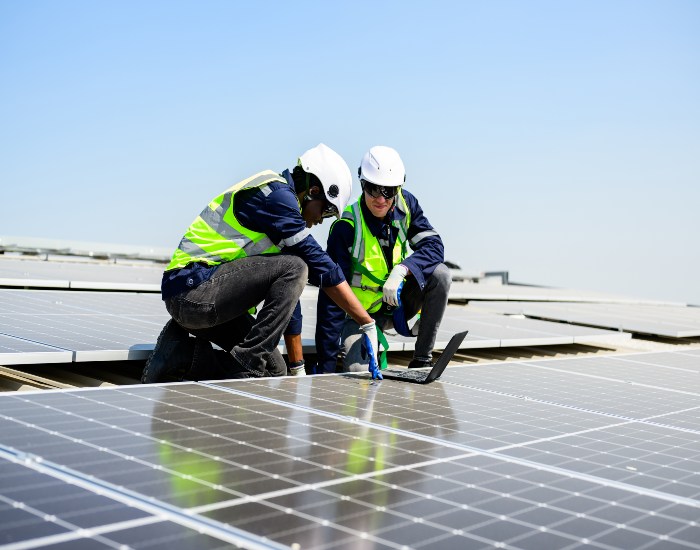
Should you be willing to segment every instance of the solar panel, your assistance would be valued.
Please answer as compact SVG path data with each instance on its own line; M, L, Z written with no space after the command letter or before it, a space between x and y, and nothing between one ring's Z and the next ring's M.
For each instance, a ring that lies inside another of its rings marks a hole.
M635 305L615 304L536 303L522 302L480 302L477 308L501 313L518 314L548 320L553 320L659 336L678 338L700 336L700 308L676 306L650 305L639 304Z
M614 343L621 344L630 339L630 334L614 331L527 319L519 319L477 310L458 305L448 305L436 339L436 349L444 349L453 334L466 330L470 331L459 349L477 349L501 347L558 345L576 343L605 344ZM305 291L301 301L304 320L302 336L312 342L314 341L316 321L316 291L310 289ZM403 337L390 330L386 334L391 351L412 351L415 347L415 338Z
M30 548L51 541L115 544L221 546L235 541L253 548L480 548L700 548L700 445L697 355L685 351L448 367L441 379L427 386L341 375L174 384L0 395L0 475L14 479L0 490L0 517L8 512L13 542ZM78 505L58 511L50 495L76 494ZM30 510L30 517L15 517L13 510ZM677 381L669 372L687 377Z
M20 339L0 334L0 365L36 364L43 363L63 363L72 361L72 354L68 351L30 341Z
M47 255L54 254L93 258L120 258L143 259L167 262L172 254L172 249L160 247L133 245L125 245L84 241L61 240L57 239L25 237L2 235L0 239L0 252L15 252Z
M648 300L632 297L586 290L580 290L509 284L490 284L466 282L457 282L453 281L449 293L449 300L502 301L571 302L592 303L674 305L678 306L687 305L682 303L654 300Z
M133 359L145 359L153 348L162 327L170 318L159 295L142 293L30 290L16 290L0 289L0 334L71 351L74 361L103 361ZM487 312L476 312L462 306L449 305L437 336L435 350L444 349L453 334L466 330L471 331L459 349L478 349L499 347L556 345L578 343L606 344L613 342L621 343L630 338L630 334L527 319L516 319ZM305 290L301 300L304 320L302 331L302 342L305 353L315 353L316 303L316 290ZM389 330L387 336L391 351L412 351L415 346L415 339L402 337ZM6 364L17 364L10 355L5 355ZM280 348L284 353L284 346L281 342Z
M9 258L0 258L0 286L17 287L92 289L121 290L159 292L163 267L158 265L122 265L99 263L85 259L81 262L68 261Z
M162 327L161 323L144 322L139 320L107 315L72 315L37 315L12 317L8 316L0 316L0 333L17 337L28 341L40 343L72 352L73 361L94 361L140 359L145 359L153 348Z

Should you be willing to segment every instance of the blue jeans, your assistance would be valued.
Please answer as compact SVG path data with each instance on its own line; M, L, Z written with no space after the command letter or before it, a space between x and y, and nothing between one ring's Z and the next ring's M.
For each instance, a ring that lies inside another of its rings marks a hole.
M266 376L280 376L286 374L286 364L277 347L308 279L308 269L306 263L298 256L279 254L267 256L252 256L221 264L209 280L188 291L165 300L166 308L175 321L195 336L209 340L230 353L241 368L240 374L257 377ZM253 317L248 311L265 301L257 316Z
M448 267L439 263L432 275L427 278L425 287L421 290L414 277L408 277L401 292L401 301L406 313L406 318L410 319L420 311L421 313L414 354L414 359L425 360L431 360L437 333L447 305L449 289L451 285L451 274ZM346 318L341 335L341 353L343 357L343 370L347 372L365 372L368 368L368 358L362 352L362 333L357 323L350 318ZM387 330L393 328L392 317L382 314L383 308L378 313L372 314L381 330Z

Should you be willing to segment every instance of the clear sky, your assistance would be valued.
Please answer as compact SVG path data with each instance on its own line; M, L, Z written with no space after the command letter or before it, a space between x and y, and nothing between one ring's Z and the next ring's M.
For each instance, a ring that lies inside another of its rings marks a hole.
M700 2L696 0L446 1L263 1L0 0L0 234L175 247L188 224L208 201L231 184L265 168L280 171L295 164L298 154L322 141L343 155L354 174L364 151L374 144L391 145L399 151L407 168L407 183L444 239L447 257L469 271L508 270L512 280L700 303ZM318 239L325 244L326 224Z

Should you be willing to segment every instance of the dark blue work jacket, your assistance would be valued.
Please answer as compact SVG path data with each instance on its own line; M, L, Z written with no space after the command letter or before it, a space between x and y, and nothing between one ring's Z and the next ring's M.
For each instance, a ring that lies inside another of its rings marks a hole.
M340 350L340 335L347 315L323 292L319 292L317 307L317 321L315 338L317 351L316 373L335 372L337 356ZM440 263L444 263L444 247L440 236L436 234L421 239L415 246L411 245L413 253L400 262L409 269L421 289L425 286L426 280ZM327 249L329 257L339 265L348 281L352 279L352 262L351 251L354 239L354 227L345 221L336 221L331 228L328 240ZM394 205L384 219L375 218L364 203L364 192L360 199L363 217L371 233L379 239L388 239L388 249L392 251L398 235L398 229L390 223L405 216ZM410 224L407 236L409 243L414 236L425 231L434 230L424 213L417 199L404 188L402 192L410 212Z

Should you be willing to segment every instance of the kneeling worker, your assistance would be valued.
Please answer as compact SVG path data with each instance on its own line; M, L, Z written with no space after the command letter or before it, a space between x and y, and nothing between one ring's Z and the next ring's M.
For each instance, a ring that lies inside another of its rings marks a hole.
M363 192L359 200L346 208L341 219L332 225L327 246L327 253L342 269L354 293L382 330L394 329L403 336L417 336L413 359L408 368L430 367L437 332L446 308L452 275L444 263L444 248L441 238L426 218L416 198L402 187L405 181L404 165L398 153L390 147L374 146L364 155L358 173ZM337 357L342 347L343 371L365 371L369 360L361 346L361 326L321 293L317 305L316 343L318 359L317 372L335 372ZM411 329L408 322L420 312L420 318ZM407 245L414 251L408 256Z
M338 154L322 143L302 154L294 171L286 170L280 175L272 171L261 172L231 187L210 202L188 228L163 275L162 297L172 318L165 326L144 369L142 383L157 382L169 378L240 378L285 375L288 369L277 347L284 332L291 361L301 363L301 316L298 300L308 280L323 289L330 300L357 322L373 351L377 349L375 323L352 292L341 271L310 234L309 229L327 217L340 215L350 198L352 179L346 163ZM229 353L214 375L210 372L214 356L210 341ZM265 301L255 318L249 311ZM203 351L207 359L200 361Z

